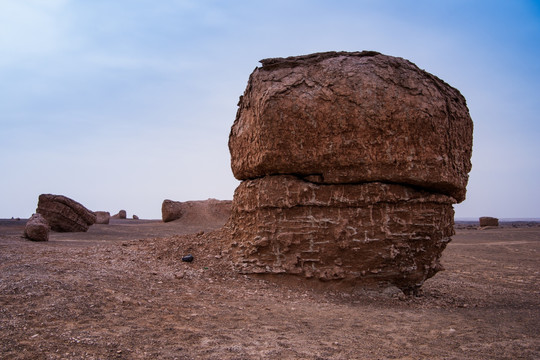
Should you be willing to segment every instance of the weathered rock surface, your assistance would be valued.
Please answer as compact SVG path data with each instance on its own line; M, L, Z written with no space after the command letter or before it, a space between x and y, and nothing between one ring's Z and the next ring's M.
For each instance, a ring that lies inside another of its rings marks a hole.
M49 237L50 227L47 221L41 214L37 213L32 215L28 220L25 226L24 233L24 237L34 241L48 241Z
M127 218L127 214L126 210L120 210L118 213L112 216L111 217L111 218L116 219L125 219Z
M167 199L165 199L162 204L162 218L163 222L168 222L173 221L179 219L182 215L182 202L175 201Z
M472 122L464 98L458 90L406 60L373 52L341 53L331 52L296 57L261 60L262 65L251 74L246 90L240 101L236 119L232 127L229 141L232 169L236 178L243 180L277 174L296 174L320 183L353 183L379 181L417 186L454 197L459 202L464 201L472 148Z
M79 203L67 197L61 195L43 194L39 196L38 206L36 212L42 215L47 221L53 231L62 232L83 232L87 231L89 227L96 222L96 214L89 210Z
M230 134L231 167L236 178L243 181L235 192L230 223L233 241L231 254L236 265L245 273L286 273L327 280L335 279L357 281L367 284L380 282L391 283L405 290L414 290L441 268L439 259L453 232L453 204L465 199L472 148L472 122L463 96L454 88L406 60L373 52L339 53L333 52L287 58L267 59L251 75Z
M498 218L490 217L480 217L479 219L479 223L480 227L491 226L499 227L499 222Z
M188 224L191 220L200 221L204 219L209 222L225 222L229 219L231 212L232 201L228 200L223 200L211 199L199 201L191 201L181 202L169 200L168 199L163 201L162 206L162 221L167 222L182 219Z
M233 257L242 271L250 273L281 273L296 274L326 280L340 279L351 280L358 279L365 283L389 282L404 289L416 288L442 268L439 262L440 255L453 234L453 199L445 195L434 194L401 185L375 182L360 184L314 184L295 177L277 175L242 182L235 192L231 222L233 238L237 244L233 249Z
M109 212L103 211L97 211L95 212L96 216L96 224L109 224L110 220L111 217Z

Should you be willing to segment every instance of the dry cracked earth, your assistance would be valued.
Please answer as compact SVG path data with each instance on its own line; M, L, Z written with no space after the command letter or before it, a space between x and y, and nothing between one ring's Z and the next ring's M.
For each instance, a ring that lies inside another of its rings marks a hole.
M235 273L219 241L225 236L220 224L122 220L114 220L108 225L93 225L87 233L51 233L49 243L34 243L21 238L25 221L1 220L0 225L0 359L540 359L540 228L538 224L510 224L480 231L473 226L460 226L443 256L444 271L427 281L418 296L405 296L394 288L364 289L314 281L306 282L292 278L250 277ZM182 262L181 257L188 254L194 255L194 262Z

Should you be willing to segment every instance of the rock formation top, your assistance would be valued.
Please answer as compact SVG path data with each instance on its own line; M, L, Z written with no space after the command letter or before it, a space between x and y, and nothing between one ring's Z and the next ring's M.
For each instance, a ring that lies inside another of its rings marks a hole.
M453 197L458 202L464 201L471 162L473 125L464 98L458 90L406 60L370 51L357 52L330 52L284 58L264 59L251 75L245 93L240 99L238 112L230 134L229 143L232 170L237 179L244 180L273 175L295 175L313 183L324 184L360 183L377 181L412 186Z

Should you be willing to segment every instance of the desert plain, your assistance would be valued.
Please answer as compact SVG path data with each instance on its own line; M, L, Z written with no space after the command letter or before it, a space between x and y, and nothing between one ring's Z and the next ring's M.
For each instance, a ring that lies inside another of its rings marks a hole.
M168 223L157 220L113 220L107 225L95 224L82 233L51 233L49 242L32 242L22 238L24 220L0 220L0 359L540 359L540 223L503 223L497 228L480 229L473 223L457 223L455 236L444 252L442 262L446 269L427 281L416 296L407 296L394 287L369 288L293 277L242 275L234 270L222 245L223 222L203 216L190 216ZM193 255L194 261L185 263L180 259L187 254Z

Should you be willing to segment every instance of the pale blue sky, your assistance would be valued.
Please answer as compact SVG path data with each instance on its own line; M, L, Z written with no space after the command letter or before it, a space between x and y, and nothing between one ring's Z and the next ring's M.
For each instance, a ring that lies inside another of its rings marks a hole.
M116 212L121 208L145 218L161 218L161 203L166 198L182 201L211 198L231 199L237 182L231 174L227 144L229 131L235 116L238 98L243 92L250 74L260 59L334 50L354 51L373 50L407 59L459 89L466 98L475 125L473 163L466 202L456 206L456 217L540 217L540 6L538 1L450 0L425 1L339 0L234 1L133 0L0 0L0 218L29 217L34 211L40 193L66 194L93 210Z

